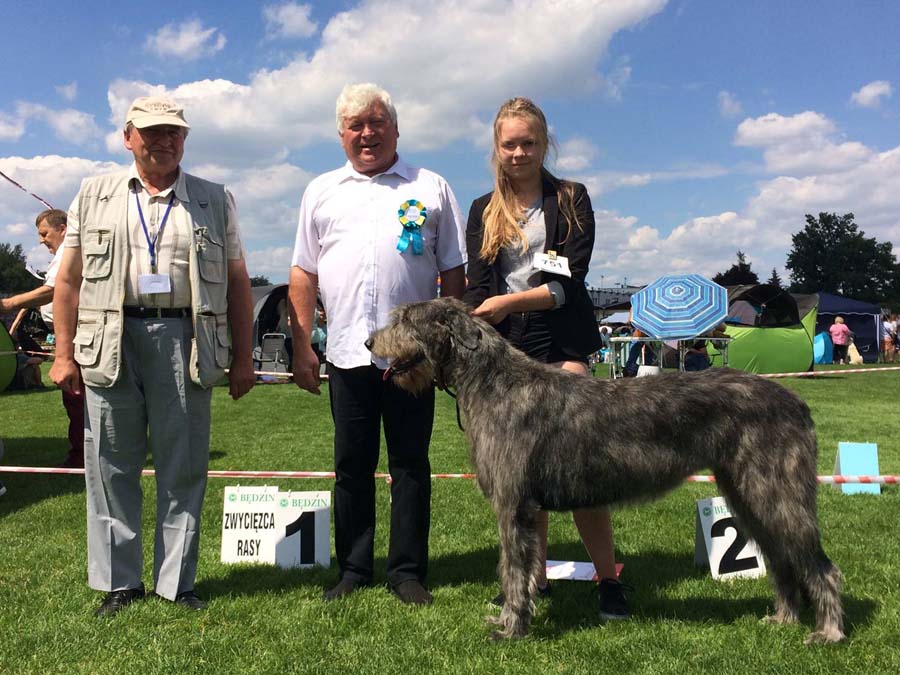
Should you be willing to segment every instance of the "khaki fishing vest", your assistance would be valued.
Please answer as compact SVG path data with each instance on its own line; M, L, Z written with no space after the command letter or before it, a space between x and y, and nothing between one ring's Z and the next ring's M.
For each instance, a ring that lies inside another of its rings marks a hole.
M74 341L74 358L81 367L84 381L91 386L111 387L120 376L125 284L131 250L127 216L129 192L128 171L84 179L78 194L83 281L80 292L77 329ZM182 204L192 220L193 240L189 257L189 266L194 334L192 341L189 369L191 380L202 387L210 387L221 379L230 361L230 341L227 319L226 200L223 186L184 174L189 201Z

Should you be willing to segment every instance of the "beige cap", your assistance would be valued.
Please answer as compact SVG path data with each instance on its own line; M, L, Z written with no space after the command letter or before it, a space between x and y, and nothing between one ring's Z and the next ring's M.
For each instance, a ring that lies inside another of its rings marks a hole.
M179 126L189 129L189 124L185 121L183 108L170 99L158 96L148 96L135 99L128 110L126 117L126 126L130 123L135 127L141 129L148 127L160 125L170 125Z

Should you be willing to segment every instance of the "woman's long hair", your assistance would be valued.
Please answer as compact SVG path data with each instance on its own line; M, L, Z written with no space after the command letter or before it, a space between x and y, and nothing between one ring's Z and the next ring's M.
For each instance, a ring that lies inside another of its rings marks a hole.
M512 118L520 118L528 125L541 152L542 177L556 187L559 209L567 224L566 234L560 243L566 243L574 226L582 229L575 210L575 184L556 178L543 165L549 150L556 147L549 133L546 119L541 109L528 98L516 97L505 102L498 111L493 124L493 149L491 163L494 173L494 188L492 196L483 214L483 241L481 251L481 257L490 263L494 263L501 247L518 245L523 254L528 248L528 242L520 225L525 213L517 202L511 181L498 159L498 150L500 127L503 121Z

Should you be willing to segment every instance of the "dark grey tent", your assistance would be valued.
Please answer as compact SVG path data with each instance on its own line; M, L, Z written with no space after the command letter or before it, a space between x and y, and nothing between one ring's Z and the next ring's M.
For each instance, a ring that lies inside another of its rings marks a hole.
M250 288L253 307L253 346L255 366L258 370L276 370L281 372L290 371L291 337L282 317L286 316L288 299L288 284L277 284ZM276 340L264 340L264 335L283 332L285 338ZM276 354L272 354L273 349Z
M251 288L251 295L253 307L254 326L253 335L253 348L258 347L264 334L275 332L281 320L279 303L283 299L287 304L288 284L276 284L274 285L255 287Z
M881 308L877 305L843 297L843 296L820 292L818 314L816 325L816 333L827 332L837 316L843 317L846 325L854 333L854 342L864 361L868 363L877 362L880 354L881 316Z

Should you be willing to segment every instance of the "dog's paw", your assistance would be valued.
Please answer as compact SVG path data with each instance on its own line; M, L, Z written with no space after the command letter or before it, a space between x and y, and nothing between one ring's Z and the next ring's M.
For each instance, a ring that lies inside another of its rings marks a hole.
M788 614L777 613L765 616L760 621L765 624L785 625L789 625L798 623L799 619L796 614Z
M829 630L825 629L810 633L804 641L804 645L838 643L844 641L846 638L845 634L837 628Z
M507 627L502 630L498 630L491 633L490 640L496 642L504 641L514 639L524 638L527 632L513 630Z
M500 615L486 615L484 618L485 623L489 625L503 625L503 621L501 619Z

